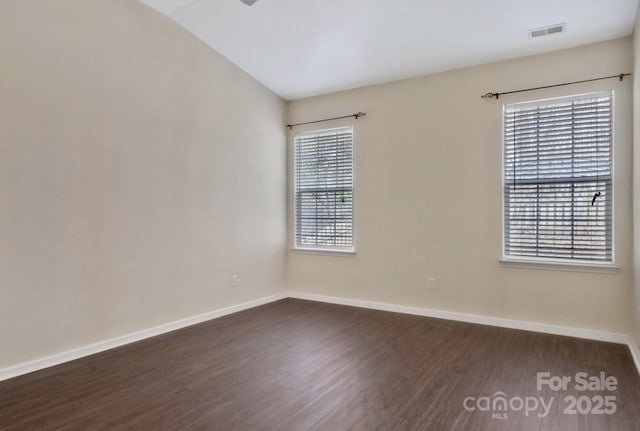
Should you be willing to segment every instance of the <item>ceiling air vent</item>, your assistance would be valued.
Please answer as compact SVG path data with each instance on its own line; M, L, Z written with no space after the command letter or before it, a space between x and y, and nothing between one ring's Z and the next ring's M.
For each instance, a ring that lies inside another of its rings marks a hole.
M536 38L565 32L566 28L566 24L562 23L563 24L556 24L540 28L533 29L529 30L529 38Z

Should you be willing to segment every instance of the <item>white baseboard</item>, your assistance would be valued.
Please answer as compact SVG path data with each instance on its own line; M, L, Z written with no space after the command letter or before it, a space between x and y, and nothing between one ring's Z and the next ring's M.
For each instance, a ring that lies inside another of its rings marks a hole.
M327 296L294 291L290 291L287 297L321 302L394 312L464 322L544 333L549 334L567 336L584 339L609 342L627 345L630 351L638 373L640 373L640 349L631 335L594 330L533 322L499 318L483 315L471 314L441 310L376 302L347 298Z
M625 334L613 333L595 330L562 326L533 322L500 318L483 315L471 314L441 310L367 301L355 299L327 296L291 291L288 297L337 304L415 315L486 325L544 333L586 339L624 344L628 344L629 336Z
M6 368L0 369L0 381L43 369L148 338L251 308L289 297L293 298L386 311L464 322L566 336L628 345L637 369L640 374L640 350L634 340L630 335L579 328L500 318L483 315L471 314L441 310L384 303L290 291L284 292L212 311L107 340L102 341Z
M287 294L284 292L253 300L182 319L132 333L77 348L35 360L0 369L0 381L39 370L87 356L172 331L220 317L286 298Z
M634 338L630 334L629 338L628 343L631 354L639 374L640 374L640 350Z

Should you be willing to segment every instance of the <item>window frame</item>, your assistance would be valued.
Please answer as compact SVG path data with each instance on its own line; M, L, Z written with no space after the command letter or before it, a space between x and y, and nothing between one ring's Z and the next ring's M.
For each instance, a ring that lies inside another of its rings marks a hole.
M292 138L293 151L292 164L293 187L292 194L292 228L293 230L291 250L298 253L305 254L319 254L323 255L352 256L356 256L356 225L355 221L356 215L356 189L355 185L356 175L356 138L355 127L351 124L346 125L320 129L314 129L304 130L294 134ZM338 248L315 246L298 246L297 219L297 188L296 161L297 151L296 140L299 136L315 134L328 133L341 130L350 130L352 138L352 149L351 153L352 173L351 192L352 196L351 227L351 248Z
M500 263L505 266L515 268L559 270L585 272L616 273L620 267L616 264L615 223L616 209L615 202L616 178L615 159L616 123L615 119L616 105L615 93L613 89L607 89L575 94L558 96L518 102L503 103L501 111L501 216L501 254ZM507 108L515 106L519 107L536 106L559 102L568 102L589 97L598 97L607 96L611 98L611 224L611 261L592 261L568 258L555 258L511 255L506 254L507 230L506 221L505 180L506 156L505 158L506 140L505 129L506 125L505 116Z

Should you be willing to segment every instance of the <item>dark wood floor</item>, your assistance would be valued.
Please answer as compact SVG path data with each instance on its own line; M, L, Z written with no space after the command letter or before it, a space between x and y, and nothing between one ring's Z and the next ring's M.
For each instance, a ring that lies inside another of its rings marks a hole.
M0 430L346 430L640 430L640 380L626 346L298 300L287 299L0 383ZM546 371L559 376L572 376L581 371L595 376L602 371L619 379L617 391L585 394L615 396L616 414L563 414L565 395L586 395L570 387L568 392L536 391L536 372ZM467 397L492 396L500 390L507 396L556 398L547 417L508 410L506 419L492 418L491 411L466 411L462 405Z

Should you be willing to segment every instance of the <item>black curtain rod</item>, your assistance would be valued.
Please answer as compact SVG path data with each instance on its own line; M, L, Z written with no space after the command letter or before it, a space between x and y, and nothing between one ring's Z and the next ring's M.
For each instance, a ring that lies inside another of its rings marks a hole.
M366 113L364 112L357 112L357 113L349 115L331 118L313 121L293 124L289 124L285 127L287 127L291 130L293 127L298 126L323 122L341 119L349 118L353 117L357 119L366 115Z
M493 98L498 99L502 95L524 92L557 87L589 82L608 79L617 78L622 82L625 76L630 76L630 73L620 73L622 74L596 78L583 80L565 83L545 86L531 88L512 91L504 92L488 92L480 97L484 99L489 99Z

